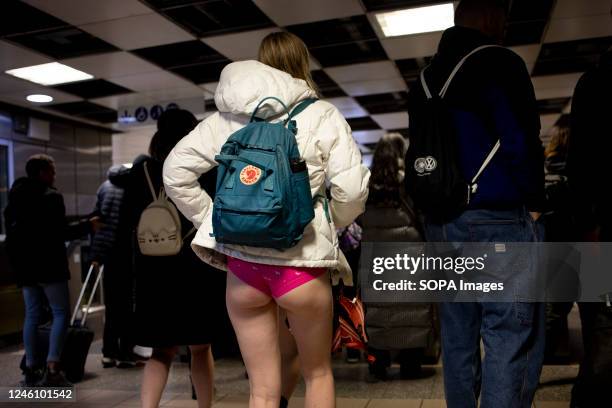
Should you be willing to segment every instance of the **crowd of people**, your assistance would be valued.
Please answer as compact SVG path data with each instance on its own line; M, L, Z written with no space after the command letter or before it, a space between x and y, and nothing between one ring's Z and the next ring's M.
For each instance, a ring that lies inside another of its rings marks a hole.
M418 205L421 197L410 197L407 173L416 165L405 158L411 143L398 133L386 134L377 145L370 170L365 166L345 118L334 105L321 99L310 73L308 48L297 36L284 32L270 34L261 42L258 61L233 62L224 68L214 97L218 111L200 122L188 111L173 108L161 114L147 154L136 158L131 167L113 166L98 192L97 206L89 219L68 225L61 194L54 188L54 159L43 154L32 157L26 165L27 176L13 183L6 212L9 254L23 292L27 312L23 332L26 360L24 385L64 386L68 383L61 373L60 357L69 321L67 240L92 234L91 261L96 269L104 265L105 323L102 364L106 367L134 367L143 359L133 351L135 345L153 348L142 375L142 407L158 407L178 346L189 346L192 381L199 408L212 406L214 374L212 347L224 318L230 318L250 383L250 408L286 407L300 376L305 382L305 407L335 407L331 347L334 329L332 281L357 284L356 258L341 252L337 229L359 246L359 241L410 242L542 242L547 228L555 241L609 241L612 230L612 198L600 182L609 173L604 155L610 150L610 95L612 91L612 54L609 50L594 69L584 74L575 91L570 125L559 133L545 153L540 141L540 123L535 94L525 62L513 52L500 46L507 10L493 0L461 0L456 9L455 26L444 32L437 53L409 93L410 132L423 129L423 117L434 94L443 95L457 144L458 176L466 180L478 178L478 189L452 218L439 218ZM422 376L421 367L438 336L442 346L445 394L448 408L531 407L545 358L547 318L545 304L519 298L514 302L364 304L370 371L374 381L387 379L386 369L396 358L406 379ZM265 192L280 186L266 181L272 172L254 167L255 155L240 159L249 165L222 170L240 174L218 183L218 164L232 155L224 147L232 135L246 127L263 98L277 96L287 107L297 107L303 100L317 99L288 118L285 105L270 101L261 105L256 122L282 123L292 129L307 173L314 214L293 246L281 249L218 242L217 227L223 221L216 209L215 195L262 181ZM591 401L604 401L612 380L612 310L604 302L579 304L585 353L572 395L572 408L592 407ZM159 199L168 200L178 209L177 227L184 245L175 253L163 256L143 255L137 233L143 212ZM46 361L36 361L36 332L45 298L54 316ZM548 306L558 314L567 314L572 304ZM545 173L560 176L552 183L545 183ZM387 316L406 316L391 325Z

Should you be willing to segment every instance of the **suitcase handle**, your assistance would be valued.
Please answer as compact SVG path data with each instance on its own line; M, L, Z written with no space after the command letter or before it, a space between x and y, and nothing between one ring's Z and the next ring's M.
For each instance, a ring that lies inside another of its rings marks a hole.
M70 325L73 326L79 311L85 292L86 288L87 288L94 269L94 265L92 264L89 269L85 280L83 284L70 321ZM92 302L95 295L104 271L104 265L101 265L95 281L82 319L81 320L79 327L83 327L87 319Z

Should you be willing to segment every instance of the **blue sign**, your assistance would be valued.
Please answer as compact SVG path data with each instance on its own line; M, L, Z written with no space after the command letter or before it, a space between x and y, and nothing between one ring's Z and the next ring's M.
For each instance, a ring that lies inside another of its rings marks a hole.
M179 109L179 107L176 103L172 102L173 103L169 103L166 107L166 110L175 109Z
M158 105L154 105L150 110L150 115L153 120L158 120L164 110L162 106Z
M148 112L146 108L144 107L138 107L135 111L135 116L137 121L139 122L143 122L147 120L148 116Z

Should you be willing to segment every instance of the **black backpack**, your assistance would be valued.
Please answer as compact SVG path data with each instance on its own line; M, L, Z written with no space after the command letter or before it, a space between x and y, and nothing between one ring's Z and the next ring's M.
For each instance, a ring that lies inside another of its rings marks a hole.
M470 202L472 195L476 193L478 187L476 183L481 174L493 158L500 146L500 141L495 144L476 175L469 181L464 180L459 167L456 131L453 119L444 98L454 77L467 59L480 50L497 46L487 45L475 49L463 58L454 69L438 95L432 95L426 82L424 74L426 68L421 72L420 79L428 101L419 107L418 111L412 112L410 131L410 142L405 161L406 165L406 189L418 208L427 216L440 220L449 220L463 212Z

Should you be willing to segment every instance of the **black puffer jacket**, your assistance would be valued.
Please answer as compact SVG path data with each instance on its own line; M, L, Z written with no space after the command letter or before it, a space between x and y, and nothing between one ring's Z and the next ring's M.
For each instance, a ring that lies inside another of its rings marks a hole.
M119 165L110 168L108 174L108 179L98 188L95 213L100 216L104 226L94 235L91 246L91 259L100 263L106 264L118 243L117 236L120 220L120 214L122 201L124 192L122 188L113 184L113 180L129 172L129 168Z
M35 179L26 177L18 179L13 185L9 194L9 202L5 212L5 217L7 225L7 240L6 244L10 263L17 277L18 286L29 286L41 283L51 283L69 280L70 276L68 265L65 242L81 237L89 233L92 225L87 221L69 225L66 220L63 196L55 189L50 187Z
M584 74L577 85L572 103L571 130L567 163L568 178L574 199L575 213L579 227L582 232L591 230L598 226L602 228L602 241L610 240L612 235L612 194L608 186L611 175L609 157L612 147L612 121L609 116L612 111L612 48L602 56L598 66Z
M362 240L376 242L417 242L422 241L421 235L417 226L418 221L413 210L410 208L408 202L402 205L392 206L367 202L366 211L360 218L360 222L362 226L363 230Z
M390 303L366 303L366 327L370 347L382 350L398 350L412 348L427 348L433 340L434 316L432 305L417 303L404 304ZM376 199L376 190L371 188L372 193L366 207L366 211L359 219L363 229L362 236L362 242L418 242L422 241L419 225L419 220L412 208L410 199L401 192L399 202L381 202Z

